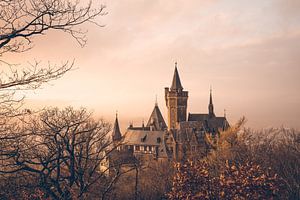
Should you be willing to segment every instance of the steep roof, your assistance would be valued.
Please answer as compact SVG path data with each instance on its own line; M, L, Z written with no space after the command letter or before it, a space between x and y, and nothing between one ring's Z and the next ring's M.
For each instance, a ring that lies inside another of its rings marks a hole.
M229 123L228 123L226 118L224 117L216 117L212 118L209 122L210 122L212 127L220 129L221 127L221 129L225 129L229 127Z
M209 114L193 114L189 113L188 118L188 122L194 122L198 121L203 123L204 127L210 131L215 130L213 131L218 131L218 129L225 129L229 127L231 127L230 126L226 118L227 117L210 117Z
M129 145L149 145L156 146L160 145L163 139L164 135L164 131L154 131L138 130L134 130L128 129L126 132L124 140L124 144Z
M147 127L154 126L154 129L157 130L165 130L167 126L164 120L160 110L157 104L158 103L156 103L151 115L146 126Z
M150 131L150 127L135 127L131 126L133 127L129 126L128 129L133 130L146 130Z
M117 141L121 139L122 137L119 126L117 114L116 117L113 130L112 135L112 139L113 141Z
M203 121L208 119L209 117L209 115L207 114L195 114L189 113L188 116L188 121Z
M165 133L164 131L152 131L140 130L136 130L128 129L124 136L124 144L127 145L153 146L157 146L158 148L158 157L168 157L167 151L166 150L165 143L164 139Z
M183 90L183 87L182 87L179 75L177 68L177 63L175 63L175 69L173 77L172 85L171 86L171 90Z

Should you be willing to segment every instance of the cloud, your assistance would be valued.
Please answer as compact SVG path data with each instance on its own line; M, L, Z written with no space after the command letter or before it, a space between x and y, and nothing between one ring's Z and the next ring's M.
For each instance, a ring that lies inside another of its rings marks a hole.
M207 112L207 105L209 85L213 84L216 113L223 115L223 109L227 107L229 119L233 122L243 115L249 116L249 125L257 128L271 125L285 124L295 127L299 127L299 108L299 94L300 84L298 80L299 68L300 39L299 6L299 1L265 1L255 0L250 2L245 0L237 1L185 1L181 0L167 1L162 0L144 1L123 0L125 1L107 1L107 7L108 15L100 18L99 22L106 25L103 29L88 24L88 45L84 48L79 48L73 39L60 32L52 32L45 36L36 38L35 48L19 57L11 57L12 60L26 61L36 58L57 63L75 58L77 70L73 71L57 81L51 86L47 86L28 97L39 101L35 103L43 105L49 100L49 104L56 104L52 101L63 101L76 106L86 106L95 110L99 115L113 119L115 110L119 110L121 120L126 121L147 119L154 104L155 95L158 95L160 107L165 112L163 88L170 85L175 61L178 61L179 69L183 86L190 91L189 106L190 111L201 112Z

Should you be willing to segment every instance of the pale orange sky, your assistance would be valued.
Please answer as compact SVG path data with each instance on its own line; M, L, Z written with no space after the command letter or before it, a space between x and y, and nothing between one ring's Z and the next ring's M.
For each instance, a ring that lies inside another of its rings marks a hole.
M225 107L229 122L233 123L243 115L248 119L247 126L255 128L287 126L288 127L300 128L300 14L300 0L256 0L252 1L240 0L191 0L187 1L179 0L113 0L102 1L107 7L108 15L99 18L98 22L105 25L103 29L90 24L83 27L88 29L88 44L81 49L74 39L61 32L50 32L45 36L36 37L34 49L22 54L7 55L5 59L21 63L37 60L59 64L66 60L75 60L76 70L70 72L59 80L55 81L32 93L27 92L28 106L61 106L72 105L76 107L83 106L93 110L95 114L113 122L116 109L118 110L122 128L127 127L130 120L139 125L143 119L147 121L154 105L156 94L158 98L158 103L166 119L166 111L164 99L164 87L170 87L174 68L174 62L177 61L182 84L185 89L189 91L188 112L207 112L209 85L213 86L213 98L216 115L222 115Z

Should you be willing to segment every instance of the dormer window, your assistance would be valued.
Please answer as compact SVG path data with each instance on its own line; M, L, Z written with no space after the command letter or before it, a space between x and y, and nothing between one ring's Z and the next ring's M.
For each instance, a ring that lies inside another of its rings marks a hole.
M161 143L161 138L159 137L158 136L157 141L158 144Z
M141 142L145 142L147 137L147 135L145 135L142 139L141 137Z

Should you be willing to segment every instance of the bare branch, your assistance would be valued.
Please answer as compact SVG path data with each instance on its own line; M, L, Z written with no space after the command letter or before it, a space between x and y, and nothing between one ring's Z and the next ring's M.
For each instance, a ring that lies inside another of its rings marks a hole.
M8 2L5 0L1 0L0 3L1 7L0 16L0 22L1 26L0 33L0 56L7 52L20 52L25 51L31 48L32 38L36 35L43 35L49 30L60 30L69 34L83 47L87 41L85 37L86 31L79 28L79 26L87 22L103 27L100 25L95 20L97 16L102 16L106 14L104 4L97 8L92 7L92 1L90 1L84 7L80 1L56 0L12 0Z

